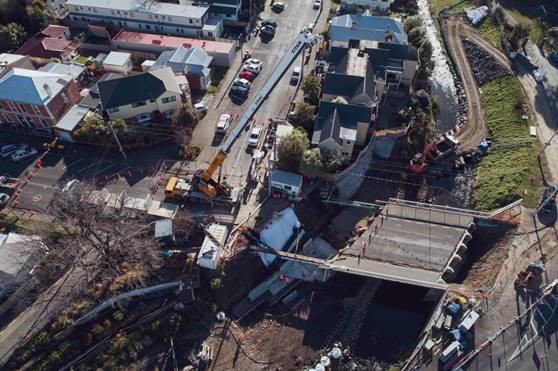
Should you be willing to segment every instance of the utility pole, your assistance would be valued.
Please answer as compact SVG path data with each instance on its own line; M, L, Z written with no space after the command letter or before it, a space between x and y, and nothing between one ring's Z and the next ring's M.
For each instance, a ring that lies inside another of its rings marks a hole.
M548 146L550 146L553 139L557 134L558 133L558 129L554 131L554 132L547 142L546 141L543 147L539 152L537 156L540 157L541 155Z
M127 161L127 158L123 148L113 128L111 119L108 121L108 125L116 141L120 151L125 160Z

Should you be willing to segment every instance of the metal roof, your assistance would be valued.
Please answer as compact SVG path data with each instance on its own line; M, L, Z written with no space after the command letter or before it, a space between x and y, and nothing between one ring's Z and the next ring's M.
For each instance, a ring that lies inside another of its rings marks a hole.
M334 17L331 24L330 33L331 40L338 41L361 40L367 40L384 41L387 31L391 32L393 36L392 42L398 44L407 44L407 36L404 31L402 23L398 20L393 18L372 16L368 15L347 14L342 16Z
M39 67L39 71L54 73L67 75L73 78L76 78L85 72L86 68L82 65L74 63L48 63L48 64L40 68Z
M297 187L302 187L303 177L299 174L297 174L285 171L279 170L272 171L270 176L272 182L275 182L290 185Z
M22 103L26 103L38 105L45 105L53 98L64 89L71 79L68 75L39 71L15 68L6 73L0 80L0 100L9 100Z
M154 237L157 238L161 238L174 235L173 234L172 220L170 219L163 219L161 220L157 220L155 223L155 230Z
M88 108L75 105L73 105L70 109L58 122L55 126L55 128L67 131L73 131L79 123L83 120L87 113L92 112Z
M131 61L131 54L129 53L111 51L106 57L103 62L103 64L113 65L118 66L122 66L127 64L130 59Z
M129 11L162 15L194 18L201 18L207 13L209 8L206 6L198 6L163 3L150 0L67 0L67 5L101 8L119 10Z

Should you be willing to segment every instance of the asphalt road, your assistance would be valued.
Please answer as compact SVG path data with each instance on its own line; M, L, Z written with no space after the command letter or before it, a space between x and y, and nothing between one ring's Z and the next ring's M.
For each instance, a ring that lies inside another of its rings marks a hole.
M268 5L261 15L263 19L275 20L278 24L275 37L264 43L259 36L252 36L243 46L243 50L249 50L253 58L257 58L264 63L262 71L253 82L250 95L244 102L238 104L230 100L228 96L228 89L233 79L237 77L237 71L240 66L240 59L243 53L238 53L236 60L221 83L221 88L210 107L209 112L196 128L193 138L193 143L203 148L196 164L198 168L205 168L215 155L221 142L220 138L214 136L215 127L220 115L224 113L229 113L235 118L239 117L250 104L255 94L267 80L291 43L295 39L302 28L315 21L319 11L312 8L313 0L287 0L284 11L277 13L270 10ZM290 84L290 75L294 66L302 64L302 53L293 64L260 107L254 117L255 125L265 127L268 123L268 119L279 117L286 114L291 100L296 92L296 87ZM247 128L234 144L228 157L223 167L223 175L227 177L229 184L236 186L243 186L249 170L251 155L246 152L247 140L251 128ZM233 128L236 120L229 128L229 133Z
M156 146L126 151L129 160L125 160L119 152L113 149L81 145L66 145L64 152L51 152L43 154L43 166L32 175L29 182L24 186L17 202L16 208L44 212L58 189L62 188L68 180L75 179L91 182L103 186L112 193L118 193L125 189L128 196L143 198L147 196L160 160L169 157L174 150L167 142ZM36 158L23 163L17 163L7 160L0 161L0 174L5 174L22 179L26 177L35 163ZM10 133L10 140L15 143L25 142L37 148L42 148L43 139L20 136ZM4 190L2 192L10 193Z

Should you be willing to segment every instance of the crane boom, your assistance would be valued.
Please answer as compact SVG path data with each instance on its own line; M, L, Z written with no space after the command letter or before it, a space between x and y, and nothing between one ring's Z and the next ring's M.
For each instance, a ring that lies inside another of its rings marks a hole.
M274 70L270 77L265 83L236 124L230 134L223 143L207 169L197 176L197 185L199 189L205 193L208 197L213 198L217 195L220 185L212 179L213 174L222 166L232 146L250 121L250 120L285 72L303 49L309 45L314 45L318 38L305 28L297 37L293 43Z

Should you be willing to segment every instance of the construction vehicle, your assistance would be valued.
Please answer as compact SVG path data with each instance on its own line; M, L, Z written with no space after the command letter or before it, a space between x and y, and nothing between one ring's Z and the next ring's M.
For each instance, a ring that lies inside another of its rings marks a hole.
M252 102L238 121L232 131L223 143L207 169L199 171L194 174L192 181L195 187L206 195L209 199L213 200L219 195L230 195L230 189L220 182L213 179L213 175L220 170L230 151L233 144L250 122L252 117L269 94L279 80L299 54L304 48L314 45L317 41L317 37L305 28L296 38L273 72L271 76L265 83Z
M429 144L422 153L417 153L409 162L409 169L415 173L421 173L426 168L428 159L432 159L436 161L440 161L450 154L455 152L460 142L453 136L449 134L444 134L441 138Z
M238 203L240 190L237 188L232 189L223 182L219 185L222 192L216 197L210 198L193 186L196 181L193 176L188 179L180 178L175 176L171 176L168 181L165 190L165 198L186 201L202 203L207 202L218 205L227 206L233 206Z

